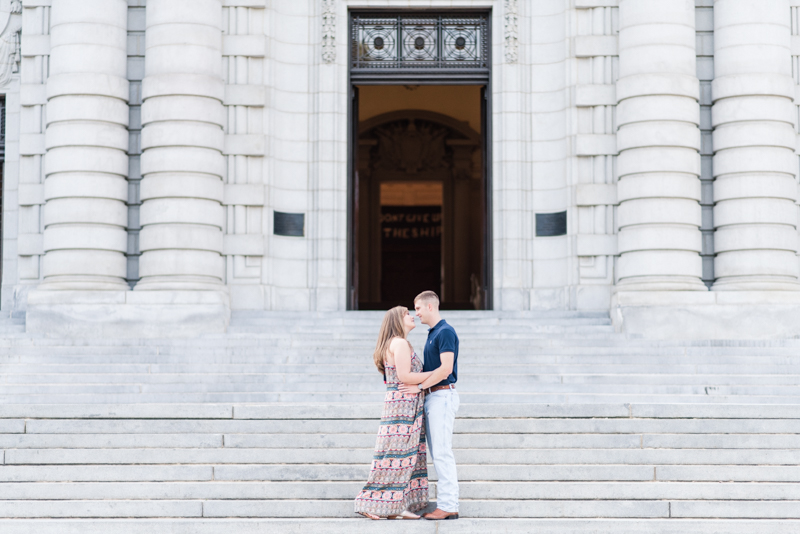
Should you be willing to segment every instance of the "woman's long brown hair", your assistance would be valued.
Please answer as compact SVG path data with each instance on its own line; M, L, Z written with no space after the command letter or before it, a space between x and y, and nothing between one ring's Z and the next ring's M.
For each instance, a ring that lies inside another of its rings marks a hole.
M403 319L408 311L407 307L397 306L387 311L383 319L379 333L374 355L374 362L379 372L385 374L384 358L388 351L392 340L396 337L406 339L406 333L403 324Z

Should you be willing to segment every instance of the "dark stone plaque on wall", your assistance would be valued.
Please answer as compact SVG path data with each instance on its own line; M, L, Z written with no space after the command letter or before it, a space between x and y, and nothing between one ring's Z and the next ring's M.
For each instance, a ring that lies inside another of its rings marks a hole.
M304 213L287 213L275 211L273 221L274 235L304 237Z
M536 229L536 236L557 236L566 235L567 231L567 211L555 213L538 213L535 215Z

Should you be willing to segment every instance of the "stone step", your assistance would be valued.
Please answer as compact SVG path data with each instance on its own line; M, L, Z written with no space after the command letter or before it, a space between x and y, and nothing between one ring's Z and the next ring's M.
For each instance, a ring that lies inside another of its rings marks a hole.
M243 334L185 339L158 339L114 338L91 339L51 338L5 338L0 341L0 347L4 352L15 351L54 349L79 351L84 350L103 350L107 353L118 351L134 352L138 351L159 352L174 350L201 350L242 349L275 346L289 347L296 337L309 338L309 335L279 337L254 334ZM606 353L613 351L621 353L656 352L667 354L724 354L728 355L747 354L769 354L796 355L789 349L798 348L797 340L774 340L760 344L748 341L704 345L689 341L633 340L618 338L595 342L569 337L539 342L533 337L523 338L531 343L515 348L536 351L546 350L575 351L590 353L594 347ZM342 342L352 346L374 346L377 335L364 336L358 343L352 340L337 340L330 336L314 336L313 342L330 342L330 347L334 347ZM465 351L473 345L492 346L496 340L477 336L464 346ZM426 337L411 335L409 339L414 347L424 343ZM509 342L520 341L509 338Z
M369 472L369 465L306 464L286 465L244 464L226 465L155 465L0 465L0 482L69 482L174 481L345 481L364 482ZM796 465L765 466L761 465L642 465L611 464L607 465L537 465L535 469L520 469L518 464L460 464L458 468L460 481L624 481L743 482L800 482L800 468ZM430 479L436 480L434 470Z
M447 318L462 334L460 395L462 402L453 443L462 487L462 514L471 518L443 524L353 520L352 499L367 478L385 388L370 361L383 312L332 313L233 313L231 333L188 339L59 339L12 334L0 336L0 516L16 519L0 523L24 533L46 531L86 534L99 523L109 532L261 532L360 532L446 531L458 525L459 531L580 532L766 532L797 531L800 508L800 340L687 342L628 339L614 332L607 314L448 312ZM425 328L419 327L409 338L419 350L425 344ZM430 467L432 498L437 491L434 464ZM28 517L56 518L60 521L28 521ZM758 524L742 518L775 518ZM94 518L87 522L69 521L70 517ZM117 518L113 525L97 518Z
M800 482L800 468L796 465L785 466L727 465L664 465L660 466L646 465L542 465L532 469L522 469L517 465L487 465L458 465L459 480L540 481L732 481L755 482ZM368 467L337 465L318 465L311 469L307 466L295 465L278 465L241 464L214 466L214 480L245 481L275 480L280 481L309 480L343 480L364 481L368 473ZM86 469L92 469L96 466L87 466ZM62 469L69 466L61 466L57 469ZM128 466L117 466L122 469Z
M625 339L619 334L614 333L612 328L603 326L591 331L563 329L537 332L488 335L484 334L468 335L458 335L462 343L468 343L472 346L482 348L505 347L516 347L527 342L545 346L562 344L567 336L570 340L569 345L577 345L581 341L588 345L593 345L601 341L611 341ZM374 349L376 336L372 335L334 336L323 334L264 334L256 330L243 330L232 328L231 335L238 334L258 339L261 347L285 347L318 349L349 348L364 350ZM418 347L424 344L424 337L410 340L412 345Z
M510 517L515 518L585 518L589 517L622 518L767 518L800 518L800 501L636 501L570 500L566 501L550 500L511 500L499 501L466 499L459 504L459 511L467 517L480 518ZM203 502L203 515L207 517L346 517L352 516L353 500L333 501L315 501L311 500L293 501L218 500Z
M26 392L20 394L0 395L0 404L17 403L42 404L79 403L85 404L162 403L295 403L302 402L335 403L374 403L383 399L384 393L294 393L290 392L276 393L253 392L249 393L228 392L208 393L179 392L157 393L77 393L66 390L60 394L33 394ZM547 393L513 393L499 394L461 393L462 402L493 404L518 403L522 405L531 404L552 405L550 404L654 403L712 404L740 404L744 402L756 405L795 405L800 403L800 396L717 395L710 389L708 393L690 394L639 394L633 393L611 394Z
M313 328L318 329L348 327L362 327L366 329L379 329L384 316L381 312L371 316L363 316L359 313L343 315L319 316L309 316L307 311L297 315L284 316L282 311L267 317L258 317L234 312L231 316L231 325L256 325L268 328ZM533 324L588 324L610 322L609 313L559 313L529 314L517 316L510 316L495 312L481 312L472 315L455 312L446 312L442 317L453 326L525 326ZM427 332L429 325L422 324L419 318L415 316L415 322L419 330Z
M39 340L34 344L23 342L11 344L9 338L0 343L0 354L7 356L37 356L50 355L59 357L100 355L111 357L145 355L155 356L178 355L204 356L262 354L278 351L298 355L311 354L321 348L331 355L350 354L363 351L370 355L375 345L374 337L363 341L324 339L306 341L275 339L262 339L249 335L241 340L229 338L198 340L190 344L166 340L154 343L152 339L130 344L121 339L115 342L71 344L64 339L52 340ZM603 360L606 356L639 356L684 358L688 361L712 359L722 362L729 358L785 357L787 361L797 361L797 346L694 347L690 346L661 346L657 341L638 346L625 340L607 341L568 338L540 341L535 338L489 340L476 338L468 343L461 342L460 353L478 356L507 354L515 357L553 355L579 355ZM424 339L417 342L412 339L412 346L420 347Z
M220 363L198 364L149 364L113 363L95 364L73 363L0 363L0 371L5 379L19 375L78 375L82 374L95 375L194 375L199 378L205 375L214 376L258 374L283 375L308 373L308 376L326 376L337 372L345 376L358 375L375 378L376 371L372 363L340 363L316 364L310 369L306 364L228 364ZM739 380L748 383L760 380L793 381L795 375L800 375L800 366L782 365L765 366L760 364L746 365L672 364L668 365L608 364L513 364L505 363L502 370L515 375L561 376L566 380L605 380L607 376L626 377L633 381L646 379L657 380L673 377L692 378L716 377L720 379ZM469 365L470 375L464 376L462 380L477 376L491 375L499 370L497 365L473 361Z
M242 334L219 334L202 336L195 338L83 338L10 337L0 340L0 346L3 350L48 347L104 349L114 348L151 350L166 349L181 349L226 348L267 346L277 339L283 343L293 340L294 336L284 336L278 339L273 335L260 336L256 333ZM661 350L673 353L719 354L756 353L783 353L789 355L800 345L800 339L750 340L661 340L629 339L620 336L598 341L567 337L557 338L541 343L531 343L530 348L552 348L565 349L570 347L585 351L595 347L599 349L615 349L619 351L634 352L644 350ZM425 340L425 333L412 333L410 337L413 344ZM374 345L377 334L377 329L372 335L365 334L364 340ZM327 340L332 340L332 335L318 336ZM491 345L494 340L490 340L480 344ZM475 336L475 342L479 343L482 336ZM463 332L463 335L470 336L469 332Z
M768 355L711 355L701 356L664 354L654 351L625 354L612 354L599 352L583 353L570 351L548 350L539 355L534 348L519 354L514 351L481 351L469 349L460 351L459 360L482 365L594 365L609 366L630 365L641 366L694 365L719 365L726 366L747 365L755 368L773 366L795 368L800 365L800 356ZM317 364L320 351L308 350L249 348L243 349L201 354L195 351L184 351L144 354L110 353L106 350L98 350L99 354L88 351L73 354L69 351L61 352L55 349L37 349L36 353L19 352L13 355L0 355L0 361L5 364L25 363L30 364L50 363L57 364L97 364L204 365L238 364L243 365ZM368 365L372 362L371 355L374 347L368 349L337 351L325 349L326 362L351 365Z
M284 405L0 406L0 421L23 439L75 438L70 448L22 448L5 445L4 463L0 470L0 515L7 517L180 517L190 504L201 503L201 515L225 517L351 517L353 492L366 479L379 403L368 405ZM462 489L462 513L474 517L616 517L659 516L653 511L666 504L666 517L790 517L798 501L794 482L800 481L800 455L794 427L800 423L800 406L600 405L549 406L464 404L454 440ZM107 448L103 440L141 438L158 440L175 436L187 439L182 448L128 444L126 448ZM90 449L78 441L95 438L90 434L74 434L105 425L108 431ZM531 434L524 431L546 428L555 434ZM770 431L774 434L730 434L737 431ZM45 486L47 491L34 499L27 494ZM185 481L171 484L146 483L164 480ZM189 414L207 419L174 419ZM104 485L115 490L98 497ZM303 481L316 489L304 493ZM287 490L275 497L276 485ZM120 431L146 433L137 436ZM434 464L430 479L436 480Z
M172 382L155 380L110 382L102 381L95 383L85 380L50 383L10 383L0 384L0 395L17 392L38 393L54 393L69 392L78 388L82 392L141 393L237 393L261 392L266 393L350 394L375 393L385 394L386 390L376 374L370 374L370 379L356 380L337 380L336 375L325 381L323 376L318 376L319 380L304 381L300 375L296 380L280 380L280 376L269 380ZM687 395L800 396L800 386L795 384L777 383L736 384L728 385L705 381L686 383L668 381L636 382L629 380L584 383L571 381L526 379L526 375L516 376L490 375L482 378L472 376L457 385L461 395L506 393L510 395L527 394L532 391L539 395L551 393L568 394L612 394Z
M102 482L0 483L0 500L98 500L102 499L151 500L216 499L352 499L362 488L364 482L230 482L211 481L207 482ZM465 499L524 499L587 500L592 499L615 500L662 500L666 499L695 500L756 500L787 501L800 500L800 486L795 484L738 482L726 484L701 482L479 482L463 481L459 484L460 496ZM431 484L431 499L435 498L436 482Z
M0 448L7 449L80 449L92 448L96 449L161 448L206 448L223 447L224 434L203 433L193 434L55 434L22 434L0 433Z
M694 519L604 519L600 518L584 519L468 519L464 514L460 520L443 522L423 521L369 521L363 518L343 519L316 519L300 518L288 519L140 519L94 519L32 520L20 519L0 520L0 527L5 534L124 534L144 534L154 532L168 532L172 534L217 534L221 531L248 534L276 533L285 534L306 534L310 532L322 532L329 534L482 534L488 532L520 533L533 532L544 534L572 534L578 532L591 532L595 534L707 534L711 533L750 534L765 532L772 534L795 534L800 528L800 520Z
M497 332L519 333L550 329L565 329L579 331L585 327L589 332L598 327L606 327L601 330L606 331L612 324L610 318L600 318L527 319L512 320L486 321L481 320L467 321L453 321L449 322L457 331L461 330L470 334L480 333L493 334ZM343 324L324 323L318 324L308 321L268 323L256 321L233 320L228 328L231 334L234 328L245 330L251 330L256 333L299 334L327 334L338 335L344 333L353 333L363 336L376 336L380 328L380 321L367 324L358 322ZM428 329L426 325L421 325L417 322L417 328L411 335L422 336L427 335Z
M213 435L225 436L225 447L283 447L286 440L298 448L329 447L359 447L367 438L371 447L378 424L376 420L103 420L0 420L0 440L11 448L48 448L47 442L64 443L66 448L103 448L114 439L117 444L108 447L129 447L151 435L153 444L140 446L158 446L163 435L186 435L187 440ZM787 434L780 439L792 440L800 431L800 421L793 419L758 420L740 419L476 419L459 419L455 426L454 443L480 443L480 439L495 439L498 443L523 444L532 439L552 439L548 436L621 434L662 436L683 435L688 440L714 439L708 435L731 435L731 439L746 443L749 435L765 436Z
M490 326L477 324L473 325L453 325L461 339L481 340L527 338L539 338L541 335L559 333L563 335L574 334L579 337L597 334L612 334L608 339L624 339L624 335L616 333L610 321L587 321L579 322L565 321L561 323L529 323L516 325ZM352 340L360 342L375 342L379 331L379 324L372 328L365 328L360 325L327 328L295 326L287 327L266 327L259 325L230 325L226 335L235 338L251 337L264 340L277 339L289 340L302 338L317 339L335 339ZM428 330L416 330L408 334L412 344L425 342Z
M258 449L326 449L328 455L335 449L371 449L376 437L373 433L289 434L270 433L258 434L60 434L0 434L0 447L7 449L67 449L71 454L73 449L138 449L213 448L217 447ZM615 448L638 449L788 449L799 448L800 436L788 434L661 434L591 433L571 434L566 433L534 434L513 433L499 434L461 432L454 435L453 446L457 449L516 449L589 448L608 449ZM264 450L263 454L273 454L270 450ZM6 463L12 463L7 455ZM708 458L700 463L709 463Z
M378 382L382 378L373 369L369 372L356 371L350 372L318 372L301 373L289 372L241 373L198 373L194 372L178 373L86 373L55 372L21 373L9 372L0 377L0 384L50 385L59 384L113 385L128 384L145 384L162 386L172 384L183 386L187 384L201 388L209 384L217 385L230 384L243 388L248 384L268 384L274 387L280 386L285 391L294 386L304 390L328 391L336 385L349 391L374 391L382 387ZM621 374L614 373L596 374L530 373L524 368L513 374L506 374L509 370L488 369L482 373L477 373L472 365L469 374L459 379L458 387L466 391L476 391L535 387L540 391L556 390L563 391L578 389L583 392L603 391L593 388L605 388L609 386L639 387L656 386L758 386L796 387L800 382L800 373L751 375L737 374ZM238 391L252 391L245 388Z
M655 393L678 388L675 392L709 394L787 394L800 383L800 374L790 373L756 375L740 374L629 374L621 370L595 374L559 372L549 373L531 373L521 370L516 374L475 374L471 368L466 376L459 376L458 390L465 393L488 393L504 391L511 393L531 392L542 393L560 392L601 393L610 391L641 392ZM386 391L382 376L373 371L368 373L218 373L65 373L19 373L9 372L0 376L0 387L29 388L27 392L36 393L32 386L61 386L72 387L80 385L107 386L146 386L142 391L154 392L173 391L214 392L232 391L235 386L242 393L255 391L272 392L291 391L317 393L345 392L356 393L376 393ZM704 389L713 386L717 389Z
M800 463L800 449L781 447L779 443L757 448L738 447L697 449L688 444L682 447L658 448L638 448L642 436L631 436L619 439L592 439L581 435L572 446L557 443L561 448L551 448L542 443L540 448L523 447L508 449L498 447L453 449L458 465L497 465L501 460L503 465L607 465L614 464L630 466L643 465L729 465L775 465ZM373 449L326 448L322 449L235 448L158 448L136 449L6 449L5 454L5 466L26 465L148 465L193 464L233 465L238 464L265 465L300 465L313 466L317 464L353 465L365 469L365 478L373 455ZM496 474L485 480L508 480Z
M280 379L284 382L299 381L301 377L308 377L308 381L323 381L332 376L337 380L382 383L383 378L372 363L363 358L336 359L336 363L321 365L288 362L264 363L259 363L193 363L156 364L146 363L108 363L95 365L79 362L66 364L36 363L20 363L0 364L5 376L21 376L20 380L31 380L37 376L56 379L60 376L75 375L75 379L107 375L110 382L126 379L171 378L175 381L189 380L186 376L195 375L199 379L216 376L236 378L258 377ZM633 382L649 378L662 380L683 378L697 380L707 376L725 378L732 380L755 380L761 378L777 382L786 381L785 376L799 376L800 365L769 365L753 363L735 365L695 364L634 364L618 363L600 364L593 362L560 363L554 362L503 362L500 358L491 363L482 359L461 357L459 369L463 367L467 372L460 373L459 380L481 381L484 377L520 381L535 380L539 377L565 377L577 382L593 381L597 382L630 376Z
M611 324L609 314L584 315L586 316L573 315L553 316L545 315L521 317L503 317L490 313L486 313L482 316L467 317L448 314L442 317L455 328L475 326L505 328L517 326L524 327L532 325L571 325L594 324ZM379 330L384 314L374 317L361 319L348 317L327 319L320 318L310 319L301 317L291 318L285 318L278 316L266 319L247 317L232 313L231 325L261 326L267 328L299 329L303 328L312 329L359 328ZM427 332L428 326L421 323L417 316L414 321L420 331Z
M4 325L6 324L0 326L0 335L7 336L12 336L16 335L20 336L25 334L25 324Z
M53 384L0 384L0 398L22 396L30 398L53 395L75 395L76 399L88 397L114 396L120 399L138 395L155 400L169 395L179 402L184 394L186 402L206 401L253 402L347 401L356 402L363 400L380 401L386 393L380 386L367 383L332 383L328 382L310 383L234 382L230 383L175 383L157 384L147 383L89 384L85 383ZM552 398L563 398L559 402L580 402L585 399L605 398L607 402L625 401L636 402L656 401L660 397L678 402L688 397L704 397L697 402L707 402L723 398L751 398L763 401L786 402L793 399L795 403L800 402L800 386L772 385L733 386L710 384L705 385L617 384L555 384L539 382L534 385L504 383L500 381L487 381L483 383L459 386L461 401L474 403L485 402L495 403L510 402L552 402Z
M151 500L145 501L123 500L102 500L40 501L13 500L9 501L0 501L0 517L7 518L111 518L122 517L126 518L149 517L203 517L203 502L195 500L174 501L166 500Z
M597 336L607 339L622 338L622 334L617 334L611 324L586 324L578 326L554 325L531 325L524 327L506 329L499 331L490 327L477 327L467 326L457 329L464 333L459 333L459 339L474 341L484 344L492 340L541 339L547 339L556 334L560 336L570 335L583 338L593 338ZM265 329L257 325L233 326L228 326L228 333L232 335L255 334L260 339L286 340L294 343L294 340L343 340L362 344L375 343L378 330L373 331L365 331L357 327L339 330L301 329L281 330ZM423 343L425 336L410 336L412 344Z
M136 465L92 466L8 466L2 465L0 469L0 482L86 482L109 481L113 482L128 481L208 481L213 480L214 467L206 465L158 465L140 466Z
M460 357L459 372L459 384L469 381L479 382L484 378L504 377L508 379L525 380L519 376L530 377L531 381L544 379L576 383L602 383L619 377L632 383L642 383L646 380L668 384L672 380L691 380L702 383L706 377L740 384L759 383L762 379L771 383L799 383L786 378L800 376L800 365L766 365L751 364L709 365L671 364L657 365L599 364L592 362L559 363L555 362L509 364L501 361L492 363L477 362ZM32 363L0 365L2 380L15 380L11 377L30 375L30 379L23 378L17 379L32 381L38 375L56 380L58 375L76 375L76 378L109 375L109 383L135 374L145 378L173 375L197 375L198 380L211 376L245 378L249 376L285 377L287 382L298 376L308 376L310 380L325 381L325 377L335 376L340 379L371 382L383 387L382 378L373 365L362 362L341 361L328 367L317 367L310 363L297 362L268 364L247 362L228 364L215 363L201 364L187 364L178 362L169 364L122 364L142 366L136 373L129 367L117 372L107 364L98 364L98 373L89 372L93 363L77 362L78 368L71 369L61 364L56 368L49 368L50 363ZM182 367L187 372L179 372Z
M354 516L352 500L281 500L169 500L147 501L124 500L30 501L0 501L0 516L7 518L61 518L156 517L264 517L279 518L350 517ZM498 501L465 499L460 505L460 512L471 518L592 518L602 516L608 518L773 518L777 519L800 518L800 501L678 501L526 500Z
M731 379L756 380L745 377L773 377L778 382L783 376L800 376L800 366L769 362L762 363L744 362L725 364L691 364L680 362L659 364L645 362L637 364L622 362L604 364L591 361L581 361L569 356L570 361L558 362L556 357L540 358L541 361L509 363L501 360L493 362L471 359L461 356L459 380L474 380L484 376L495 376L500 374L536 376L570 376L577 380L604 380L603 376L632 376L631 380L649 377L727 376ZM169 358L172 362L160 364L146 362L150 358L130 357L139 363L92 363L93 358L76 358L73 364L53 364L49 362L34 363L25 358L23 363L10 363L0 364L0 372L4 375L37 374L35 367L44 375L73 374L113 374L117 375L136 374L157 375L180 374L215 375L252 375L265 374L286 376L306 372L308 376L328 376L335 373L381 382L382 378L371 363L353 358L347 360L333 359L329 367L320 367L293 357L271 363L278 358L261 357L259 364L255 358L242 359L234 357L235 362L228 364L215 361L204 363L186 363L177 358ZM122 365L121 372L111 366ZM90 369L96 366L98 373L92 373Z
M230 320L235 321L244 319L293 322L298 321L332 322L341 321L355 321L362 323L372 320L379 324L386 312L379 310L369 310L330 312L237 310L232 310ZM524 319L529 320L537 318L608 318L608 311L549 310L504 311L496 310L442 310L443 317L449 321L472 319L483 321L505 319Z
M49 424L94 423L98 420L131 420L135 423L154 418L153 424L178 422L194 425L193 419L244 420L297 420L302 424L317 420L333 419L338 420L366 419L375 422L382 410L382 400L371 404L316 404L312 403L280 404L136 404L104 405L60 404L50 405L0 404L0 419L31 418L30 424ZM744 404L734 405L712 404L708 405L627 403L535 405L507 404L488 405L463 403L458 412L458 420L507 418L578 419L593 418L644 419L800 419L800 405L766 406ZM58 421L71 418L76 421Z

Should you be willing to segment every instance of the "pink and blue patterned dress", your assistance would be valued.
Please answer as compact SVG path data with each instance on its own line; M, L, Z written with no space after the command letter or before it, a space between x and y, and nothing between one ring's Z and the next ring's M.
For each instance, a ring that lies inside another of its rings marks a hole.
M424 418L424 394L406 395L397 390L400 381L395 367L385 366L385 381L387 390L370 473L367 483L355 498L355 512L371 514L382 517L399 515L406 511L414 512L424 509L428 503L428 483ZM418 373L422 371L423 364L416 354L412 353L411 372Z

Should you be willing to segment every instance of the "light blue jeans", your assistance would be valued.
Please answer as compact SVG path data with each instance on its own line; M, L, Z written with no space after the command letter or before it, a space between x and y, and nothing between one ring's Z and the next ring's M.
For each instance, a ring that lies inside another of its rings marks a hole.
M441 390L429 394L424 400L427 443L429 453L432 457L438 478L437 489L437 505L439 509L451 513L459 511L459 490L456 463L452 449L452 438L455 418L459 408L459 396L456 390Z

